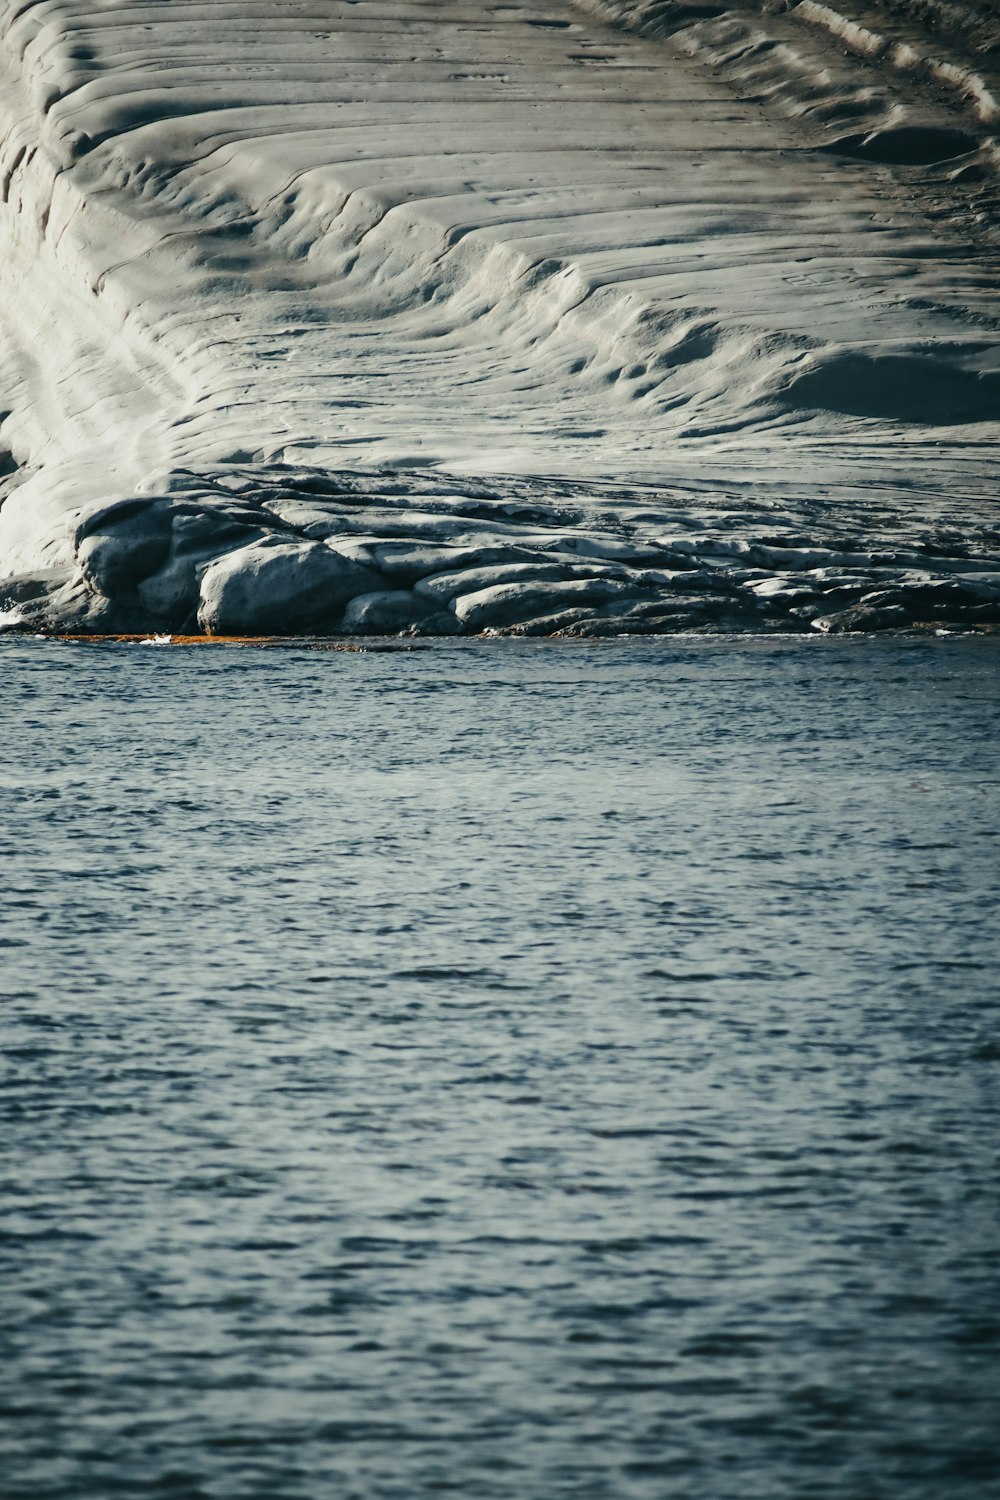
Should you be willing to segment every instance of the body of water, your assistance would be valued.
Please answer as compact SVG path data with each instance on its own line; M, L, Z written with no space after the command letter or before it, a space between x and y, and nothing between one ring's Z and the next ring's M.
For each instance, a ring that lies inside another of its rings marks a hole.
M417 1500L444 1493L470 1500L978 1500L998 1495L1000 810L998 642L956 637L835 641L686 638L577 644L469 641L391 652L79 645L8 639L0 647L3 689L0 1153L3 1160L0 1490L5 1500Z

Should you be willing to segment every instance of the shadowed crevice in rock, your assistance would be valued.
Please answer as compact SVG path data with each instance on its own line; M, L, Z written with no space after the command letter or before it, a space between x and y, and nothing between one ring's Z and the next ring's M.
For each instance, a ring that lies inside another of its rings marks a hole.
M831 143L824 148L834 154L885 164L908 166L930 165L954 160L977 151L981 143L978 137L963 129L911 125L846 136Z
M900 355L844 352L815 363L793 379L780 399L789 407L822 409L856 416L910 423L932 423L939 426L994 421L1000 411L1000 373L970 371L950 361L948 349L926 354Z

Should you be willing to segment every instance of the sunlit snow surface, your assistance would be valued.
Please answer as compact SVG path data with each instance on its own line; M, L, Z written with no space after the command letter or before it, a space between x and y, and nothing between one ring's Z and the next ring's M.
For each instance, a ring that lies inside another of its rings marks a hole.
M492 494L569 508L571 524L604 535L720 532L812 544L840 552L968 542L992 558L1000 381L1000 277L993 220L996 155L982 30L922 31L909 6L852 8L862 22L891 21L881 49L831 25L828 7L799 5L792 17L763 17L757 5L681 10L632 4L363 3L100 5L56 0L3 6L3 403L11 472L0 517L0 569L44 580L52 618L93 628L216 626L198 579L208 564L265 536L299 546L315 519L272 515L275 489L301 500L301 477L357 475L377 499L386 473L413 480L430 472L487 476ZM123 548L108 503L171 492L198 507L197 538L178 537L176 509L151 507L157 546ZM929 45L981 69L947 87L928 72ZM95 527L116 553L110 569L92 558ZM242 513L234 517L218 485L242 485Z

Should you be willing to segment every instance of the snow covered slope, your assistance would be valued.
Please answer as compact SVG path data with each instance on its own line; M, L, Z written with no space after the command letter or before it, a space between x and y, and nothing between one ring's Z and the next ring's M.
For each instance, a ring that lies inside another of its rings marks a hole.
M83 629L537 631L749 627L777 619L834 629L934 618L992 618L1000 606L996 444L1000 431L997 28L989 6L910 0L862 6L652 3L648 1L262 0L9 0L2 7L2 307L0 572L14 617Z

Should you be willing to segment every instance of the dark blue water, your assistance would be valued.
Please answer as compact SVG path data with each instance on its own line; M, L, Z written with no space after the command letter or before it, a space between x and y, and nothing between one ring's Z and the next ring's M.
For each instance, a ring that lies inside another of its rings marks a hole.
M6 1500L114 1497L407 1500L448 1493L472 1500L748 1500L976 1500L1000 1495L1000 1234L999 1207L1000 642L953 638L856 641L670 640L581 644L474 642L387 654L2 642L2 1159L0 1491Z

